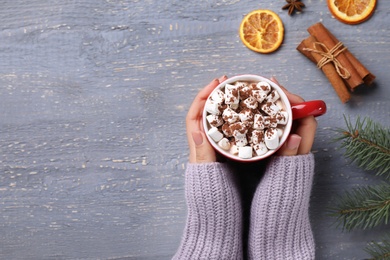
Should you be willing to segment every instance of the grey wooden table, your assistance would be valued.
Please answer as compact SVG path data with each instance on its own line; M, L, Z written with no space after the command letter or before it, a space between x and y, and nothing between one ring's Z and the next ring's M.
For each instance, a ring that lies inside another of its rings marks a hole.
M0 8L0 259L169 259L177 249L186 217L183 177L188 155L184 121L187 110L197 92L216 76L249 73L275 76L291 91L308 99L324 99L328 106L328 113L320 119L314 150L316 157L316 174L312 193L310 213L316 241L317 259L365 259L368 255L362 250L368 241L381 239L389 230L389 226L346 232L335 226L326 209L334 203L335 195L355 187L383 181L362 170L345 158L337 143L332 143L333 129L344 126L343 115L366 116L385 124L389 124L390 1L379 0L375 14L368 22L355 26L341 24L330 15L325 1L304 0L304 12L291 17L281 9L286 1L246 0L171 0L41 1L1 0ZM324 75L294 48L307 36L306 28L320 20L377 76L375 87L358 89L348 104L341 103ZM271 9L279 14L285 26L285 39L280 49L271 55L253 53L240 42L237 31L243 15L257 8ZM257 178L251 166L246 166L241 179L245 182Z

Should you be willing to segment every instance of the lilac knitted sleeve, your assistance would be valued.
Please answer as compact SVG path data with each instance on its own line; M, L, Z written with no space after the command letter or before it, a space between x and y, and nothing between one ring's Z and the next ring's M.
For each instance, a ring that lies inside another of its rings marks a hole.
M257 189L252 202L249 236L249 259L257 259L278 260L297 259L301 260L314 259L314 254L315 246L308 213L310 195L314 171L314 157L312 153L307 155L289 156L282 156L272 158L260 183Z
M242 218L240 198L236 187L234 183L232 174L224 164L218 163L212 163L196 164L188 163L185 176L185 190L188 212L184 232L180 246L173 259L183 259L187 260L194 259L242 259Z

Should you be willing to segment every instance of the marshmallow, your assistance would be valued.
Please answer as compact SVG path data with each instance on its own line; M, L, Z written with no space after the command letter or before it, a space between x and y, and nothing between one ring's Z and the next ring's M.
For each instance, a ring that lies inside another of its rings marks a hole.
M267 93L266 93L261 90L252 90L252 96L260 103L261 103L266 99L267 95Z
M254 117L254 115L252 111L253 110L248 109L245 109L241 110L239 114L238 113L241 122L243 122L252 121Z
M238 146L237 146L234 144L233 143L230 147L229 153L230 153L234 155L238 155L239 150Z
M281 99L277 100L275 103L280 109L281 110L285 110L285 107L282 101L281 100Z
M248 143L248 141L245 134L237 134L233 137L235 138L236 146L241 147L243 147L247 145Z
M238 81L234 83L234 86L236 86L240 89L241 88L248 87L248 83L243 81Z
M263 123L264 129L265 129L269 128L271 123L270 118L270 116L263 116Z
M278 137L281 138L284 132L281 128L276 128L277 130Z
M222 133L220 132L219 132L218 128L214 127L211 127L208 132L208 135L216 142L218 142L224 137Z
M233 134L233 136L240 135L245 135L248 131L248 127L242 122L237 122L232 124L231 123L230 128Z
M230 142L227 138L223 138L218 142L218 146L222 148L222 149L227 151L228 150L230 149Z
M260 114L255 114L254 117L254 121L253 128L256 129L263 129L265 128L264 121L264 116Z
M239 147L239 151L238 155L240 158L247 159L252 158L252 147L248 146L244 146L246 147Z
M273 116L264 116L264 124L267 129L269 127L276 128L278 123L276 118Z
M265 133L265 143L268 149L272 149L272 150L277 148L279 144L279 139L277 130L274 128L268 128Z
M233 135L233 131L228 123L226 123L222 125L222 130L223 134L227 137L232 137Z
M262 130L253 130L251 134L252 134L251 138L251 142L254 144L259 144L260 142L264 142L264 131Z
M280 109L275 103L271 102L267 102L261 106L261 109L266 113L271 116L276 114L276 113L281 110Z
M226 108L223 113L222 116L223 120L226 122L230 124L237 122L239 118L239 114L235 112L235 111L230 108Z
M219 104L210 99L208 99L205 105L205 108L208 113L215 115L220 115L221 113L219 109Z
M264 142L260 142L260 143L253 145L253 148L258 156L264 155L264 154L268 152L268 149Z
M258 107L258 103L256 99L253 97L251 96L249 97L242 102L242 104L246 107L250 109L256 109Z
M221 116L210 114L206 116L207 121L208 121L211 126L217 127L221 126L224 122Z
M239 103L235 103L233 104L229 104L229 108L233 109L234 110L238 109L239 105Z
M279 93L277 92L279 91L273 90L272 90L270 94L267 97L267 101L269 102L273 102L277 101L280 97Z
M287 124L288 114L286 111L280 111L276 113L275 117L277 121L277 123L283 125Z
M215 102L219 104L223 103L224 99L224 94L222 90L218 89L214 91L211 97L211 99Z
M271 87L270 84L264 81L260 81L262 82L258 82L256 86L256 88L260 90L266 94L267 94L271 91Z
M252 95L252 89L249 85L238 86L240 98L242 100L246 99Z
M226 84L225 87L225 103L231 105L238 105L239 103L239 92L237 87L233 85L229 84Z

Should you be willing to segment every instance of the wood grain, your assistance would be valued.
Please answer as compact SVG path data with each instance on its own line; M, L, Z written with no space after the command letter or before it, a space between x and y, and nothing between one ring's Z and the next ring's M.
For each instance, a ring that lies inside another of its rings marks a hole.
M178 247L186 215L183 177L188 155L184 121L186 112L196 93L216 76L255 73L269 77L274 76L289 89L307 99L324 99L328 105L328 113L319 119L319 126L314 149L317 165L310 212L317 246L317 259L361 259L367 257L363 249L367 241L380 239L389 227L345 233L331 224L335 220L327 215L326 207L331 206L335 195L353 187L380 182L371 174L362 171L342 156L337 144L330 142L334 135L331 129L343 126L343 114L369 116L382 123L389 123L388 83L390 79L387 65L390 61L389 49L389 1L379 1L374 17L359 26L345 26L330 16L325 1L306 1L304 12L291 17L281 9L283 4L275 1L212 0L200 1L163 0L97 1L25 1L2 1L0 12L0 231L0 259L169 259ZM321 71L295 50L300 41L307 36L306 28L317 21L323 22L377 77L374 88L357 90L348 105L341 103ZM238 38L237 30L243 15L256 8L272 9L280 15L286 27L284 43L278 51L270 55L260 55L245 48Z

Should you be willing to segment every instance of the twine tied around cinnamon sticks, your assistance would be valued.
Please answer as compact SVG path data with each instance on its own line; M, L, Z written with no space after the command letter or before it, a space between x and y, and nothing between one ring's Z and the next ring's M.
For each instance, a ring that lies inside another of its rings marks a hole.
M343 46L343 42L338 42L333 48L329 50L326 45L320 42L315 42L313 43L314 49L308 48L303 48L303 50L320 54L323 58L317 62L317 67L320 69L325 65L331 62L333 63L338 74L344 79L348 79L351 75L349 71L343 66L337 58L338 55L347 49L347 47ZM316 45L320 45L325 51L324 51L317 49Z
M343 43L336 38L322 23L317 23L310 26L307 30L310 35L306 38L297 46L297 50L314 63L321 69L329 81L339 97L342 103L348 102L354 89L363 84L368 86L372 84L375 78L375 76L345 47Z

